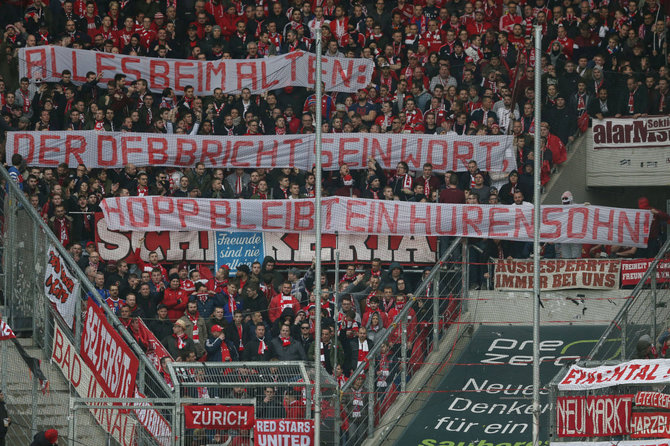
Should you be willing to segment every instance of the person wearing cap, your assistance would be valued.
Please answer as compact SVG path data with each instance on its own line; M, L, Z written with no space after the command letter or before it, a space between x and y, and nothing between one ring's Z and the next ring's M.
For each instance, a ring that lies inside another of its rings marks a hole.
M582 254L582 244L578 243L558 243L555 245L556 253L557 257L563 259L574 259L581 258ZM574 200L571 191L565 191L561 197L561 201L563 205L572 205Z
M33 441L29 446L50 446L48 445L58 444L58 431L55 429L51 429L39 432L34 436Z
M237 349L230 341L226 340L225 329L220 325L216 324L210 327L210 335L205 343L205 349L207 352L207 362L216 362L239 361L239 355Z
M552 131L565 145L574 140L574 135L577 130L577 118L575 112L568 107L566 103L566 99L564 95L559 93L556 99L556 107L549 110L546 117L547 121L551 125Z
M172 335L165 338L162 342L169 354L174 358L178 358L185 352L195 352L195 346L193 340L186 335L186 324L182 318L173 323L172 331L173 331Z

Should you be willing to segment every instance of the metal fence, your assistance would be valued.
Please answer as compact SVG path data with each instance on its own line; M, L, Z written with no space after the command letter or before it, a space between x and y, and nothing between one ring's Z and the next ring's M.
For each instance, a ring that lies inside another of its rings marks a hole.
M389 327L377 335L367 356L368 362L358 366L342 387L343 426L341 436L341 443L349 445L359 445L368 437L372 436L381 419L402 392L406 390L418 371L424 364L427 357L438 344L452 324L457 324L462 312L466 311L469 283L469 267L462 267L468 263L469 250L467 245L459 238L451 241L437 263L424 277L414 294L408 296L408 300ZM352 416L360 410L361 416ZM362 408L355 406L362 404Z
M314 383L315 369L312 363L299 361L273 361L265 362L186 363L174 362L169 365L170 374L175 385L175 395L179 408L191 404L226 404L236 406L254 405L255 420L272 419L307 420L314 419ZM321 434L320 445L336 445L339 439L340 409L339 395L336 382L320 365L321 369L321 417L319 427ZM185 410L179 410L179 420L174 423L177 437L185 439L183 444L190 444L201 439L209 442L242 445L256 444L254 429L205 430L188 428L185 422Z
M611 322L601 338L588 355L588 359L601 361L619 358L623 360L629 359L635 354L637 344L641 337L647 335L651 338L652 342L664 331L670 327L670 281L657 282L656 277L657 268L660 262L667 265L668 260L664 259L670 249L670 238L662 247L656 257L632 291L629 297L616 316Z
M64 324L60 316L49 301L44 291L45 271L49 246L54 246L66 263L68 268L81 284L82 298L89 293L101 303L101 297L37 212L9 176L5 168L0 168L2 211L2 288L4 299L3 317L17 333L31 356L44 360L50 360L55 323L59 326L78 353L83 324L80 300L75 316L74 332ZM62 437L77 441L78 432L70 432L67 407L69 395L77 395L72 387L57 385L63 378L52 377L50 387L42 389L35 380L30 377L16 350L11 343L3 342L0 369L0 382L4 391L8 408L14 421L9 434L16 442L8 444L30 444L35 433L45 428L56 427ZM172 391L129 333L107 305L101 305L109 321L129 345L139 360L140 366L136 383L139 391L154 398L172 398ZM96 429L85 429L81 435L95 434ZM89 437L83 437L86 444L93 444Z

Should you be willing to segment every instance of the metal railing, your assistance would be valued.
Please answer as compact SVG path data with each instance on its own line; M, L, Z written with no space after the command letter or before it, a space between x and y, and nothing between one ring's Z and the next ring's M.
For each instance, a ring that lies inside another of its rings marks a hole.
M372 437L375 429L384 414L406 389L417 372L424 364L426 357L436 348L446 332L466 309L469 286L469 268L463 266L468 264L468 247L461 238L453 239L438 262L424 278L415 292L408 296L408 301L387 328L377 334L367 356L368 361L359 365L352 373L341 389L344 402L351 398L351 394L363 395L363 421L352 421L346 404L344 404L341 444L358 445L367 437ZM363 391L353 388L358 377L364 377Z
M81 283L82 297L88 293L100 303L104 301L73 259L9 175L5 168L0 168L0 180L5 183L1 193L3 199L4 223L2 236L5 310L3 316L18 333L31 335L34 346L40 348L45 359L51 358L52 339L55 323L59 323L78 353L83 329L82 301L78 298L74 332L67 327L46 296L44 289L45 270L47 259L47 251L50 245L56 249L72 274ZM2 349L2 383L5 390L8 408L18 414L25 414L24 418L17 419L13 429L20 444L29 444L37 430L41 429L36 420L43 419L52 426L61 426L61 436L68 438L67 402L55 404L55 396L46 402L49 394L37 388L29 381L24 388L6 385L20 373L26 376L25 367L19 372L20 363L13 364L9 361L11 352L6 343ZM171 398L172 391L133 338L106 304L101 304L108 320L130 346L140 363L136 384L141 393L157 398ZM25 408L24 398L25 394L31 395L32 401L38 401L38 416ZM74 394L74 389L57 389L62 393L66 392Z
M641 336L649 335L653 341L659 334L659 323L664 324L670 323L670 290L668 282L656 283L656 271L658 265L670 250L670 238L663 245L637 284L624 304L587 357L591 360L609 360L618 357L622 360L629 359L635 352L637 343Z

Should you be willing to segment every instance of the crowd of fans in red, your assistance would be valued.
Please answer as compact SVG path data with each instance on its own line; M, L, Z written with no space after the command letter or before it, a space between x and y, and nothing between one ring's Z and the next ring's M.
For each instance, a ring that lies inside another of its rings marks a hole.
M326 92L323 99L323 132L343 132L513 135L518 169L508 174L480 171L473 161L466 172L436 175L429 164L415 174L401 161L395 171L385 171L371 158L367 170L350 171L347 165L324 179L324 193L392 200L519 204L532 201L533 137L542 138L542 183L547 183L552 167L566 161L566 147L592 118L668 113L668 86L666 13L658 0L648 1L641 7L629 0L485 0L355 1L343 0L256 2L209 0L64 0L10 0L0 5L0 22L4 30L0 47L0 127L4 130L81 130L231 135L314 133L316 102L314 91L296 86L252 96L246 88L238 97L216 89L209 96L195 96L191 87L152 93L144 79L129 81L121 74L103 85L95 72L86 73L86 83L76 84L67 70L55 84L18 77L18 48L47 44L150 57L208 60L270 57L299 50L314 51L315 30L321 28L326 56L369 58L376 66L370 86L353 94ZM266 258L264 264L242 265L232 279L225 268L212 273L204 267L189 271L186 265L165 269L153 252L146 264L137 255L127 261L106 264L95 250L95 213L102 198L117 195L155 195L223 198L280 199L314 197L315 173L289 169L206 169L202 163L184 170L128 165L124 169L32 168L14 156L9 171L123 322L142 315L174 358L222 360L304 359L313 353L313 275L289 272L287 282L274 268L274 259ZM408 290L398 264L383 272L379 261L360 276L352 265L340 283L344 298L336 304L329 293L324 296L325 316L332 319L323 331L322 361L328 370L343 378L362 361L376 335L403 306ZM541 135L534 135L534 95L541 94L542 114ZM536 55L531 37L533 24L542 26L542 53ZM536 62L542 65L542 92L534 91L533 71ZM397 335L383 351L392 356L397 349ZM361 407L350 402L351 414Z

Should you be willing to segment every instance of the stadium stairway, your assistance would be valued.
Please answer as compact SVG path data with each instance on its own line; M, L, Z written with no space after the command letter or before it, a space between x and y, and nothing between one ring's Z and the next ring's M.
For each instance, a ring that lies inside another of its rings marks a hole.
M6 445L28 445L32 439L31 428L31 422L33 410L33 402L31 396L33 388L32 375L13 344L9 341L3 341L0 348L7 350L2 353L0 364L0 377L4 374L5 386L4 393L8 412L12 422L6 438ZM69 398L70 394L69 385L62 373L55 364L51 363L40 348L34 345L32 338L18 338L28 355L41 360L41 369L49 382L48 390L43 391L37 390L37 431L54 428L60 432L59 445L67 445L69 409ZM86 429L79 429L75 444L80 445L106 444L107 439L105 434L96 424L89 411L81 410L77 412L77 422L90 427Z

